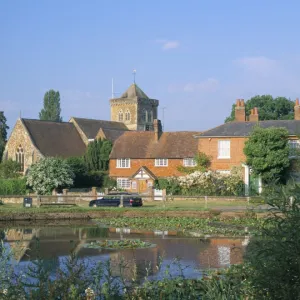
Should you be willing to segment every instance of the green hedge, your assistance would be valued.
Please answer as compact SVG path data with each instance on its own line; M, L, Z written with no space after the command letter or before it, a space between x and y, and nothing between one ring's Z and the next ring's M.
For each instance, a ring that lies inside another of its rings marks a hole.
M0 179L0 195L25 195L26 193L26 178L20 178L16 179Z

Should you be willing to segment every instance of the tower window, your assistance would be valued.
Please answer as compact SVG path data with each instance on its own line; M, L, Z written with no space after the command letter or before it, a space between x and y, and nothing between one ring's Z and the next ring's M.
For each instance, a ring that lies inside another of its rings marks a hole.
M16 153L16 160L20 165L20 171L23 172L24 170L24 151L21 145L17 148Z
M118 119L121 123L123 120L123 112L121 109L118 114Z
M144 109L143 108L142 115L142 122L147 122L147 111Z
M128 109L125 113L125 121L130 121L131 116L129 111Z
M148 119L149 122L153 122L153 111L150 111L148 117L149 121Z

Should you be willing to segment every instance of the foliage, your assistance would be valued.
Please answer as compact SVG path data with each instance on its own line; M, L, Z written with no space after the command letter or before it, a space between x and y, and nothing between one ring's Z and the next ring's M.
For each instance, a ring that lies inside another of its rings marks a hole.
M62 117L60 116L61 112L60 101L60 95L59 91L55 91L51 89L52 90L47 91L44 96L44 104L43 108L39 114L39 116L40 120L53 121L58 122L62 122Z
M283 181L290 164L289 156L288 131L284 128L278 128L274 127L266 128L262 128L256 125L249 138L245 143L244 152L246 156L246 162L252 169L253 174L260 175L265 183L278 180Z
M255 107L257 107L259 112L259 120L289 120L294 119L294 102L284 97L278 97L274 98L270 95L257 95L246 101L245 104L246 115L249 115L251 110ZM234 121L235 117L235 104L233 104L230 116L226 118L225 122Z
M284 187L276 186L269 190L269 195L267 199L268 204L272 206L273 215L266 220L261 233L258 238L251 240L247 250L246 261L249 265L248 277L253 287L257 299L292 299L300 299L300 292L299 288L300 284L300 258L299 254L300 244L300 236L299 232L300 220L300 187L299 185Z
M10 159L9 160L5 160L1 163L0 164L0 178L5 179L9 179L16 178L20 177L20 164L17 162Z
M86 248L101 249L101 248L106 249L128 249L147 248L152 247L155 245L154 244L144 241L139 240L141 239L124 239L120 240L110 240L92 241L85 245Z
M7 121L3 111L0 111L0 162L2 159L3 153L4 151L7 138L7 131L9 128L6 123Z
M161 190L166 189L168 195L177 195L181 193L181 189L179 183L176 178L161 178L156 180L154 185L155 189L159 189Z
M110 141L106 140L97 139L89 143L84 157L85 162L88 170L91 171L106 171L108 170L109 162L109 156L112 149L112 144Z
M207 171L211 163L211 157L206 154L202 152L198 152L194 159L196 163L196 166L192 167L180 166L177 168L179 172L190 174L196 171L205 172Z
M13 179L0 179L0 195L25 195L26 193L26 178L17 178Z
M52 158L44 158L40 160L35 164L31 166L28 172L27 179L27 184L32 187L34 191L40 195L50 194L56 188L62 188L71 186L73 183L74 174L67 162L65 160L57 158Z

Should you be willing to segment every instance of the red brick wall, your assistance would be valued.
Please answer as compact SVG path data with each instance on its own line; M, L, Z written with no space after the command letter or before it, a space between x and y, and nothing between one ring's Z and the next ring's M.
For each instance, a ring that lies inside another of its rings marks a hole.
M111 159L109 163L109 173L110 177L129 177L139 170L140 167L145 166L157 177L162 177L179 176L183 174L177 170L177 167L183 165L183 159L168 159L168 167L156 167L154 159L130 159L131 168L116 168L117 159Z
M200 138L198 145L198 150L205 153L211 157L211 170L230 170L234 166L240 166L246 159L243 150L246 138L235 138L229 137L231 138ZM218 140L230 140L230 159L218 159Z

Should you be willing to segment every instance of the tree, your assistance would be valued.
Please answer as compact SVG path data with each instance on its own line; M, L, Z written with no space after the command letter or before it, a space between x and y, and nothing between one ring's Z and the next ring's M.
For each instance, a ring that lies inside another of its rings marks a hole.
M109 160L109 156L112 149L112 144L110 141L103 139L105 140L98 139L88 144L87 150L84 157L85 161L86 164L89 171L106 171L108 170Z
M3 153L4 151L7 138L7 131L9 128L6 123L7 121L3 111L0 111L0 162L2 159Z
M52 90L47 91L44 96L44 106L39 115L40 120L43 120L60 122L63 120L62 119L60 115L61 111L60 104L60 93L51 89Z
M244 152L246 156L246 163L252 168L252 172L256 175L261 175L263 182L267 183L276 180L284 181L286 173L290 165L289 155L288 134L287 129L283 128L269 127L271 128L262 128L256 125L249 138L245 143Z
M8 160L4 160L0 165L0 178L3 179L11 179L20 177L20 164L17 162L10 159Z
M294 107L295 103L292 101L284 97L280 97L274 98L270 95L257 95L246 101L245 104L246 115L249 115L251 110L255 107L257 107L259 112L259 120L285 120L294 118ZM234 121L235 117L235 104L232 105L231 115L225 119L225 122Z
M58 158L43 158L35 164L31 166L28 172L27 179L27 184L32 187L35 192L40 195L50 194L56 188L62 188L67 187L72 185L73 183L74 174L70 167L66 161Z

